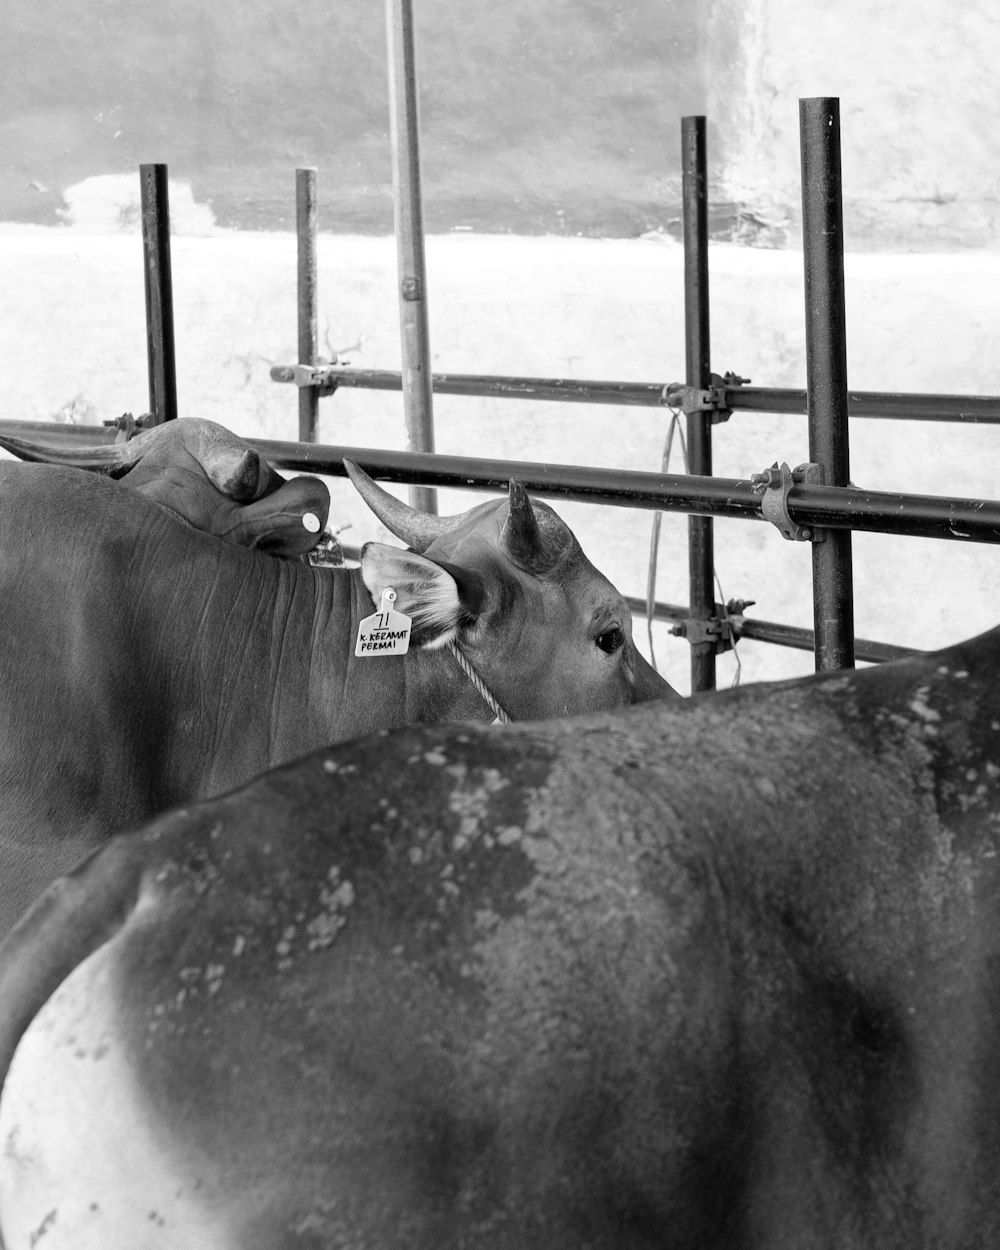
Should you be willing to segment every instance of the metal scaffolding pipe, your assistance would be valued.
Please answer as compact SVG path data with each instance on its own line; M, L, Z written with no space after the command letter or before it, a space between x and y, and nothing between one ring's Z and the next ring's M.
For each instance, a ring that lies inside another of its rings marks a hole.
M854 391L848 390L849 415L854 418L1000 424L1000 397L967 395ZM775 414L805 414L807 410L807 393L804 389L784 388L726 387L726 402L735 411Z
M766 642L788 648L814 652L816 635L811 630L747 616L742 613L730 613L727 618L738 641L744 639ZM903 658L920 653L919 649L861 639L856 639L856 659L864 662L880 663ZM658 602L654 604L653 619L667 622L682 622L687 619L687 609L677 604ZM626 595L626 601L633 612L641 616L646 616L646 601L638 597Z
M666 407L665 385L660 383L641 383L461 374L435 373L431 378L433 392L443 394L563 402L594 403L633 406ZM402 376L399 371L357 368L353 366L330 365L315 370L308 385L328 394L342 387L394 391L402 391ZM294 383L299 380L293 367L275 364L270 370L272 381Z
M711 478L576 466L466 457L358 447L250 439L275 467L330 476L346 476L343 459L352 459L378 480L405 484L412 483L505 493L510 477L518 478L533 493L588 503L761 520L760 494L747 479ZM953 497L926 496L805 484L793 486L787 501L790 516L799 525L835 527L948 540L1000 544L1000 502ZM65 426L47 422L0 421L0 431L48 446L95 446L113 441L114 432L102 426Z
M390 128L393 162L394 218L397 244L404 409L408 446L413 451L434 452L434 440L430 350L419 147L419 117L414 29L411 0L386 0L387 36L390 73ZM433 490L417 487L410 490L410 504L430 513L436 511L436 496Z
M668 395L677 391L679 383L544 378L516 376L437 373L431 377L433 393L510 399L657 408L668 406ZM858 418L1000 424L1000 397L988 396L848 390L849 415ZM807 410L807 390L796 388L770 388L732 385L723 387L726 406L735 412L804 415ZM400 371L330 365L316 370L310 384L326 394L342 387L395 391L403 389ZM294 368L277 364L270 369L274 381L290 383L297 381Z
M141 164L140 169L140 195L144 269L149 406L154 425L177 417L176 364L175 355L167 166L163 164Z
M317 193L317 170L313 166L296 169L297 299L297 324L298 360L301 365L316 366L318 353L317 278L317 244L318 222ZM318 436L319 393L314 387L302 387L298 393L299 441L314 442Z
M760 620L743 615L733 619L733 626L738 638L764 642L788 648L815 652L815 631L770 621ZM881 663L905 658L922 653L918 649L863 639L855 639L855 659L867 663Z
M711 382L710 349L706 124L704 116L691 116L682 118L682 184L685 311L686 382L689 387L705 390ZM689 632L692 692L711 690L716 687L715 640L707 628L715 614L713 518L696 514L688 519L688 547L690 619L697 624ZM712 429L710 413L697 410L686 415L688 466L690 474L709 476L712 472ZM702 638L693 629L705 630Z
M800 133L802 176L802 217L806 318L807 412L809 432L809 460L822 466L825 484L844 488L849 482L848 404L839 100L824 97L800 100ZM853 583L852 542L850 530L840 530L812 540L813 601L817 670L846 668L854 666Z
M747 480L475 458L317 444L312 447L281 441L250 440L275 465L297 471L344 476L343 459L357 461L371 476L386 481L505 492L510 478L515 477L534 493L578 501L624 507L762 520L759 491ZM792 488L787 501L790 516L798 524L996 544L1000 542L1000 502L802 484Z

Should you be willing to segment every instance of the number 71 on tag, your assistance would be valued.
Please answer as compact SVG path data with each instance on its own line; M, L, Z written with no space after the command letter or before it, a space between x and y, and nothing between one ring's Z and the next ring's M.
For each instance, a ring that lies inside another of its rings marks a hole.
M355 657L368 658L407 654L411 628L411 618L405 614L394 610L391 606L397 598L395 590L387 587L382 593L379 611L360 621L355 650Z

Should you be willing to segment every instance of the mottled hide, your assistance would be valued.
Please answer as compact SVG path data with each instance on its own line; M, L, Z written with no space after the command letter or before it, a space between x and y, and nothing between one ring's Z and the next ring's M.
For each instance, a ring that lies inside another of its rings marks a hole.
M495 715L444 643L453 642L502 707L517 719L620 706L673 694L632 645L630 612L621 594L591 565L567 527L544 503L531 504L518 482L509 489L520 514L534 519L535 566L511 554L511 500L491 500L455 517L428 517L394 500L352 466L356 487L393 532L416 551L368 543L358 570L315 568L197 530L136 489L74 468L0 461L0 934L54 876L69 870L106 837L179 803L217 795L309 750L388 727ZM415 619L407 655L354 657L359 623L374 613L386 588L397 590L396 608Z
M0 947L0 1072L12 1061L0 1101L0 1220L7 1250L26 1249L43 1230L45 1247L417 1250L969 1250L995 1244L1000 1223L1000 804L1000 631L956 648L878 668L543 724L416 728L319 751L231 793L115 839L76 874L55 884Z

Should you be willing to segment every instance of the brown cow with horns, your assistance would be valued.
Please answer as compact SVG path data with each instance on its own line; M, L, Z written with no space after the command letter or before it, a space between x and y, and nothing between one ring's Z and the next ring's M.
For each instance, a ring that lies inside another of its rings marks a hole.
M409 508L350 465L352 482L379 518L410 550L370 542L358 570L315 568L245 547L248 512L223 513L225 532L201 532L217 518L187 439L182 479L139 473L143 489L127 487L146 459L124 450L130 470L120 482L65 466L0 463L0 934L54 876L71 868L107 837L176 804L215 795L318 746L409 723L492 718L495 713L460 665L460 658L513 719L537 718L629 704L674 693L633 647L630 612L620 592L590 564L569 528L543 503L532 503L519 483L511 481L508 499L485 502L458 516L435 518ZM386 589L396 590L395 609L413 618L407 654L355 656L360 622L375 612ZM292 495L286 519L294 530L304 490L242 460L235 475L260 502L266 533L273 532L278 507ZM182 421L143 437L145 449L185 435ZM226 455L213 455L214 485L230 489Z

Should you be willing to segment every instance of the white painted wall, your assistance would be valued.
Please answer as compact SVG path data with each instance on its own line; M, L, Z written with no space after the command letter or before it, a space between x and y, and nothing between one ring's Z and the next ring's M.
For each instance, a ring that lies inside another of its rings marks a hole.
M788 210L797 221L799 205L798 99L832 95L840 98L845 192L845 228L849 245L922 249L990 245L1000 238L1000 130L997 126L1000 7L992 0L798 0L715 0L709 25L710 41L736 45L737 73L713 78L710 115L717 120L719 153L714 167L721 194L757 207Z

